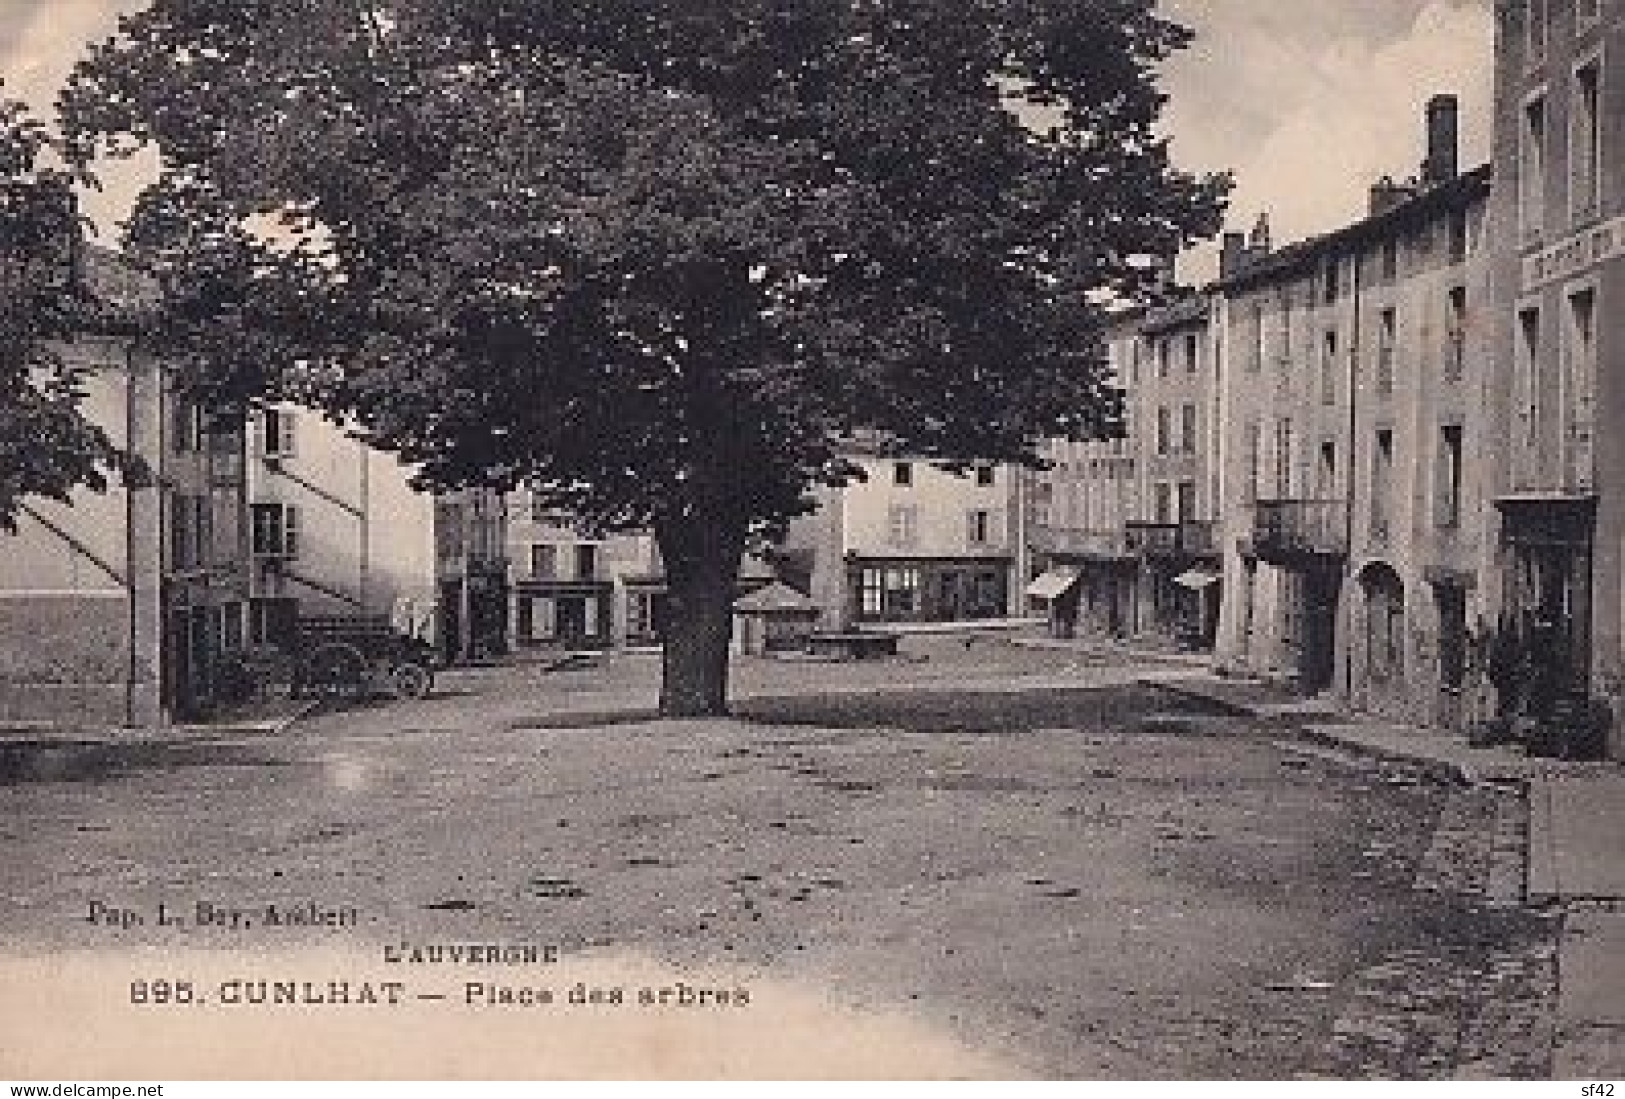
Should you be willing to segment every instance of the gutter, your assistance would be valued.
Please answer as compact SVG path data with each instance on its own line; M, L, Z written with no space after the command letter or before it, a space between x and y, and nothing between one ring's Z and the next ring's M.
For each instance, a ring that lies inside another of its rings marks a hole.
M135 493L137 489L127 484L125 488L125 544L127 578L125 582L127 609L127 663L125 689L125 726L135 725L135 685L138 672L137 639L138 630L137 595L135 580ZM125 345L126 387L126 445L132 447L136 437L135 354L133 343Z
M1354 559L1355 511L1358 484L1357 387L1359 361L1362 350L1362 259L1360 251L1355 250L1351 286L1353 298L1353 334L1350 342L1348 414L1349 444L1347 503L1345 521L1345 562L1343 568L1345 583L1352 580L1351 570ZM1344 637L1344 697L1353 697L1353 638ZM1353 599L1351 591L1347 598Z

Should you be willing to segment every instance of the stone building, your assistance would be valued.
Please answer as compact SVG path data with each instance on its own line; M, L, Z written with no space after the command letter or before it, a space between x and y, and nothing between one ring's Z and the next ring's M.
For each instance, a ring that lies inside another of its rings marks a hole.
M1046 604L1054 632L1209 646L1214 636L1220 602L1219 548L1215 538L1218 491L1215 455L1217 396L1208 296L1190 293L1158 307L1126 310L1112 319L1105 334L1111 376L1125 394L1125 433L1122 438L1091 442L1049 441L1044 452L1048 468L1034 475L1031 542L1044 572L1027 592Z
M1008 617L1023 610L1022 586L1029 574L1026 518L1026 479L1016 466L978 462L962 473L947 471L926 458L855 456L866 477L842 488L821 490L817 512L794 522L779 555L784 578L799 589L803 581L826 629L885 622L947 622Z
M137 488L114 482L106 492L75 491L69 501L25 499L14 532L0 533L0 718L81 725L148 726L199 715L214 701L216 664L222 653L241 645L248 592L248 560L244 529L244 446L241 424L178 397L163 362L142 349L140 337L157 290L114 253L89 246L76 250L75 274L93 305L80 331L56 349L65 360L85 371L83 411L117 445L140 457L153 477Z
M1486 608L1481 576L1485 541L1480 451L1491 444L1482 397L1495 363L1484 318L1489 287L1484 239L1490 169L1457 173L1455 97L1437 96L1427 105L1426 160L1414 182L1380 181L1370 189L1369 216L1333 232L1274 251L1229 242L1215 297L1223 376L1219 404L1226 598L1216 650L1220 667L1292 679L1310 691L1333 691L1354 706L1412 722L1455 724L1464 718L1469 632Z
M283 641L299 619L364 616L391 620L400 630L432 640L435 626L434 498L409 487L409 472L394 456L376 449L313 410L286 404L273 404L255 411L248 420L249 547L254 566L247 632L254 643Z
M1496 11L1494 166L1496 186L1491 215L1494 344L1502 351L1502 364L1485 395L1489 413L1505 430L1485 453L1493 510L1493 593L1501 626L1529 640L1543 657L1539 672L1550 672L1554 694L1606 697L1617 715L1625 710L1625 437L1599 429L1625 409L1625 111L1625 5L1618 0L1498 0ZM1621 723L1616 719L1611 750L1622 753Z

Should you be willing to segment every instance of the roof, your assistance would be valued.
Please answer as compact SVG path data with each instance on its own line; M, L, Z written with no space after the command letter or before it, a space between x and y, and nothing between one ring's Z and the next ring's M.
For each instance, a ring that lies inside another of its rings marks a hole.
M1208 318L1208 298L1204 293L1194 292L1176 301L1150 310L1145 318L1142 328L1146 333L1156 333L1195 323L1205 323Z
M122 255L108 248L87 243L80 247L78 269L79 281L100 318L109 321L130 321L157 308L161 300L158 282L137 269Z
M1316 262L1325 255L1386 237L1398 229L1448 210L1461 208L1488 195L1492 171L1488 163L1430 187L1387 209L1324 234L1291 244L1259 258L1228 278L1216 281L1211 288L1220 290L1241 289L1295 272Z
M733 605L735 611L758 613L764 612L787 611L816 612L817 606L807 597L782 582L776 581L735 601Z

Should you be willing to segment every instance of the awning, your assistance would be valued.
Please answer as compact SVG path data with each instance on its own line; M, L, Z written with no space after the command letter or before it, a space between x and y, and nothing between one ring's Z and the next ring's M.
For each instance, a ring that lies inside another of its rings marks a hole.
M1221 578L1219 574L1207 569L1195 568L1182 573L1174 578L1174 582L1179 585L1194 590L1200 590L1220 582Z
M1080 579L1077 570L1068 568L1057 568L1044 573L1032 582L1026 589L1026 595L1033 598L1051 600L1058 598L1071 588Z

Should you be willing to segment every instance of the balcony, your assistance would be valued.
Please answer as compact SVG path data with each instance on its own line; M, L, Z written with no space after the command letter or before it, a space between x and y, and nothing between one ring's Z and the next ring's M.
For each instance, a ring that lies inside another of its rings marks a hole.
M1179 554L1179 524L1168 522L1144 521L1131 521L1126 524L1127 545L1132 553L1148 557L1169 557Z
M1186 520L1177 522L1132 521L1127 523L1126 538L1129 550L1139 556L1162 558L1188 558L1215 555L1219 552L1218 523L1213 520Z
M1269 500L1256 503L1254 518L1253 547L1260 558L1273 564L1288 565L1313 563L1316 559L1345 556L1347 552L1347 502L1339 500Z
M1106 560L1132 560L1134 555L1129 548L1125 531L1121 529L1089 529L1046 526L1033 529L1031 537L1032 548L1039 552L1057 556Z

